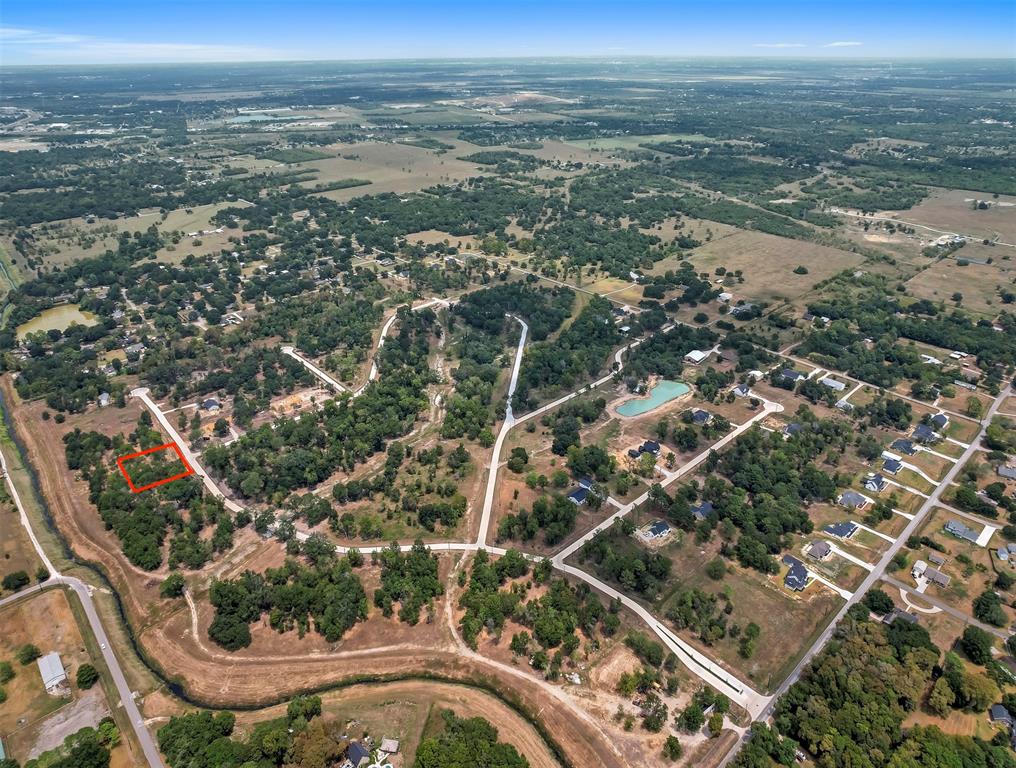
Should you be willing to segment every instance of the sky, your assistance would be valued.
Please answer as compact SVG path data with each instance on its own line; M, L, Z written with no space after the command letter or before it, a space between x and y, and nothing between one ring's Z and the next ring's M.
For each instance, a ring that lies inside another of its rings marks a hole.
M0 7L0 65L130 63L561 56L656 56L1016 58L1016 0L919 0L807 0L584 0L291 0L2 0Z

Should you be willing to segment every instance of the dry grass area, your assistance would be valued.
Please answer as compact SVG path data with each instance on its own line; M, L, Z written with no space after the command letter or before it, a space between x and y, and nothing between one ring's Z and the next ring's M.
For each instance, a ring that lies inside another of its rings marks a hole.
M35 573L41 563L21 523L19 514L10 499L6 484L4 484L0 493L0 528L0 578L16 571L25 571L34 582Z
M961 306L971 312L991 317L996 316L1000 310L999 289L1005 287L1012 288L1012 282L1016 275L1016 265L1012 262L999 261L999 248L990 249L977 245L968 245L949 258L934 262L906 282L908 292L917 297L954 306L953 293L962 294ZM985 259L993 256L997 261L991 264L963 263L963 259Z
M1016 242L1016 197L1000 196L996 199L982 192L935 189L931 195L909 210L898 212L898 217L907 221L922 224L937 229L991 239L998 237L1003 241ZM987 210L973 210L973 200L983 200L991 204Z
M716 267L725 267L729 273L741 269L745 282L737 286L737 291L756 300L775 302L786 300L793 301L810 292L815 284L845 269L860 265L865 259L860 255L834 248L757 232L737 230L731 234L715 238L693 251L689 258L697 271L713 273ZM793 271L799 265L808 269L808 274L796 275Z

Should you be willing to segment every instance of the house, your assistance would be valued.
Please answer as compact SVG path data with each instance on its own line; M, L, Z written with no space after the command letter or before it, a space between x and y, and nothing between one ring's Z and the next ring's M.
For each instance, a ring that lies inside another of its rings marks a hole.
M849 402L846 398L842 398L835 403L835 407L839 410L845 413L851 413L854 409L853 404Z
M949 520L944 527L944 531L962 540L972 542L976 542L978 538L978 533L974 530L958 520Z
M886 478L879 474L870 474L863 482L863 486L865 489L875 493L879 493L889 486Z
M1016 725L1016 721L1006 707L1000 704L995 704L990 707L989 716L991 722L996 723L1000 722L1009 727Z
M220 402L214 398L206 398L199 406L201 410L205 410L211 413L216 413L220 410L221 406Z
M1001 477L1012 480L1016 480L1016 467L1006 465L1002 465L997 468L997 474Z
M1003 546L998 548L996 553L999 560L1004 562L1009 560L1009 553L1006 547Z
M818 560L822 560L829 556L832 551L830 544L824 541L814 541L808 546L807 555L813 559Z
M748 317L755 311L755 305L751 303L745 303L735 306L730 310L730 314L736 318Z
M845 383L827 377L820 379L820 383L836 391L844 391L846 387Z
M812 313L807 311L802 315L802 319L807 322L811 322L815 319L815 315Z
M654 455L659 455L661 448L660 443L656 441L647 440L640 446L639 453L650 453Z
M43 683L47 693L56 694L59 690L67 681L67 676L59 656L57 652L51 652L37 659L37 663Z
M951 577L934 568L930 567L922 560L917 560L912 569L912 576L917 580L923 578L930 582L946 588L951 583Z
M580 506L585 503L588 497L589 489L580 487L569 493L567 498L576 506Z
M943 555L933 552L928 555L928 560L932 563L937 566L941 566L946 563L946 559Z
M786 586L794 591L801 591L807 586L808 580L808 571L801 561L789 555L785 555L781 561L790 567L789 568L784 580L785 587Z
M591 490L595 483L593 479L587 476L583 476L576 479L580 487L589 490Z
M644 279L644 275L635 271L630 271L629 274L630 279L637 283L641 282Z
M937 442L941 436L930 427L924 424L917 424L914 429L911 436L920 443L932 443Z
M97 402L99 407L101 408L109 406L111 402L111 395L107 392L103 392L99 394Z
M370 762L370 754L368 749L359 742L354 741L349 744L346 754L346 760L341 764L340 768L357 768Z
M730 292L721 292L716 297L719 302L724 303L728 303L732 300L733 296Z
M390 738L383 737L380 745L379 750L389 755L397 754L400 748L400 744L399 740Z
M1006 546L1011 558L1016 552L1016 543L1009 542Z
M837 503L848 508L860 510L864 508L869 503L867 498L858 492L850 490L846 490L837 497Z
M922 361L926 364L933 365L942 365L942 361L936 357L926 354L921 354L920 357Z
M708 501L703 501L702 503L692 507L691 511L696 520L701 521L705 520L714 509L714 505Z
M914 445L912 441L904 439L898 439L892 442L890 447L906 455L911 456L915 455L917 453L917 449Z
M795 435L803 429L803 424L796 422L794 422L787 425L783 430L783 434L788 437Z
M851 521L844 521L842 522L834 523L824 526L823 531L833 536L843 539L848 539L855 534L859 527L857 524Z
M749 386L746 384L742 384L733 388L733 394L737 397L748 397L751 391Z
M712 352L712 350L692 350L683 357L685 361L695 365L699 364L708 358Z
M691 418L693 423L697 425L704 425L709 423L713 417L711 413L702 409L694 409Z
M898 619L906 623L913 624L917 624L919 620L918 615L896 608L894 608L883 617L883 623L887 624L891 624Z
M780 376L783 378L796 383L801 380L807 378L804 374L792 369L784 369L780 371Z
M649 539L659 539L669 534L671 529L669 525L665 521L657 520L649 527L644 536Z
M146 350L146 346L142 343L134 343L123 348L128 357L135 356L142 359Z
M930 418L930 423L938 432L948 426L949 422L949 417L943 413L938 413Z
M883 470L893 475L895 475L904 468L902 462L896 459L889 458L884 461Z

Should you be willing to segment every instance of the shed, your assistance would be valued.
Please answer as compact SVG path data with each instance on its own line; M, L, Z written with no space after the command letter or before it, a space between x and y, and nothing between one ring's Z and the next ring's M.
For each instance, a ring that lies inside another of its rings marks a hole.
M37 659L37 663L44 686L47 691L51 693L62 684L66 682L67 676L59 656L57 652L51 652Z

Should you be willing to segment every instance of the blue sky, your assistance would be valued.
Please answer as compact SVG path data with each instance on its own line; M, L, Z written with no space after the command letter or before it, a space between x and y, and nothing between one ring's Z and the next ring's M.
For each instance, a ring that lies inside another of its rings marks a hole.
M945 57L1016 57L1016 2L1010 0L943 1L939 0L855 0L851 2L784 0L670 0L503 1L293 0L175 0L3 0L0 10L0 64L184 62L320 59L448 58L535 56L614 56Z

